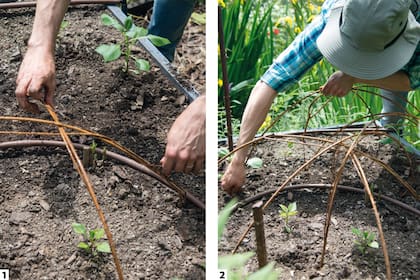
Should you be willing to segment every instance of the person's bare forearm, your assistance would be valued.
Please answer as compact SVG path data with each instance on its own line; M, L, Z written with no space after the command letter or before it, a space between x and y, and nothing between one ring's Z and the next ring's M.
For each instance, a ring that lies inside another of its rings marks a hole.
M245 109L241 124L239 139L237 145L239 146L252 140L255 136L258 130L264 121L272 103L277 93L276 91L263 82L259 81L254 88L250 96ZM233 159L233 162L243 164L247 156L248 148L244 148L236 152Z
M411 89L409 78L407 74L403 71L399 71L387 77L381 79L373 80L366 80L355 78L355 83L361 83L388 90L395 91L410 91Z
M49 52L53 53L55 48L55 41L60 28L61 23L70 1L68 0L37 0L36 13L32 33L28 45L30 47L40 47Z

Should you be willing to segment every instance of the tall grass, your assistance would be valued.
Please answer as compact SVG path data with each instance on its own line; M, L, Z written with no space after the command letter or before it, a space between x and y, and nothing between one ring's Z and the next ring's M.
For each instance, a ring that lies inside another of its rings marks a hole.
M222 11L223 26L227 59L228 77L231 88L231 97L233 101L233 114L236 118L240 118L249 95L250 90L257 80L262 72L260 68L270 64L273 60L273 47L271 40L267 40L267 33L271 24L271 13L272 5L266 1L259 0L255 1L233 0L229 1L225 1L225 7ZM220 86L219 97L219 102L223 103L221 88ZM219 66L219 77L221 77L221 70Z

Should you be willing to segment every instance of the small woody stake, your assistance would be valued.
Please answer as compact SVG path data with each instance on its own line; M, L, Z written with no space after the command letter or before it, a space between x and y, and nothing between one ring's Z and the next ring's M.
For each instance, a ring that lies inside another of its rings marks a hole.
M263 217L263 212L262 205L263 207L263 202L264 201L260 200L252 206L253 212L254 222L254 226L256 233L257 255L259 266L259 268L266 266L267 262L267 254L265 240L264 226Z

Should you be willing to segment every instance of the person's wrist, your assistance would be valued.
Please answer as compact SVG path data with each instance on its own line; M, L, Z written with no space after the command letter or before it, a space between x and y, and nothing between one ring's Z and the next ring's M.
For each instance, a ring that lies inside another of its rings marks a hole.
M245 164L245 158L236 154L235 156L234 154L233 160L232 158L231 165L232 165L236 167L244 166Z
M28 42L27 47L28 47L28 51L32 51L36 52L40 54L46 55L53 56L54 50L54 46L48 43L34 39L31 38Z

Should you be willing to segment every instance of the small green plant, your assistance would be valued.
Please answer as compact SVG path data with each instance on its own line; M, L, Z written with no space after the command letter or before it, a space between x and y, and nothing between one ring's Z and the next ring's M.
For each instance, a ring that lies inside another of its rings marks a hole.
M248 159L246 164L250 167L256 169L261 168L263 164L263 160L262 159L257 157L253 157L253 158Z
M279 214L284 220L284 231L289 234L290 233L294 230L293 229L289 224L289 220L291 216L293 216L297 215L298 211L297 210L297 206L296 202L292 202L294 203L291 203L287 206L280 204L280 208Z
M373 248L375 249L379 248L379 243L375 240L376 238L375 234L372 232L367 231L363 231L357 228L352 228L352 233L356 235L356 239L354 242L357 248L362 254L366 254L368 252L368 248Z
M104 44L97 47L95 51L101 54L105 62L113 61L119 58L122 54L125 59L125 66L123 70L127 73L130 71L137 74L141 71L149 71L150 65L148 61L144 59L135 57L131 54L133 46L137 40L143 37L147 37L154 45L159 47L171 43L168 39L147 33L149 32L144 28L138 27L133 24L133 21L131 16L126 17L124 24L120 24L116 19L106 14L102 14L101 17L102 23L107 26L111 26L120 31L123 36L123 40L117 44ZM135 69L129 69L129 63L131 59L135 61Z
M105 253L111 253L110 247L108 242L102 240L105 234L104 229L100 228L99 229L87 230L86 226L82 224L78 223L73 223L72 226L74 232L83 236L84 240L79 243L77 247L82 249L91 254L95 257L98 255L98 252Z

